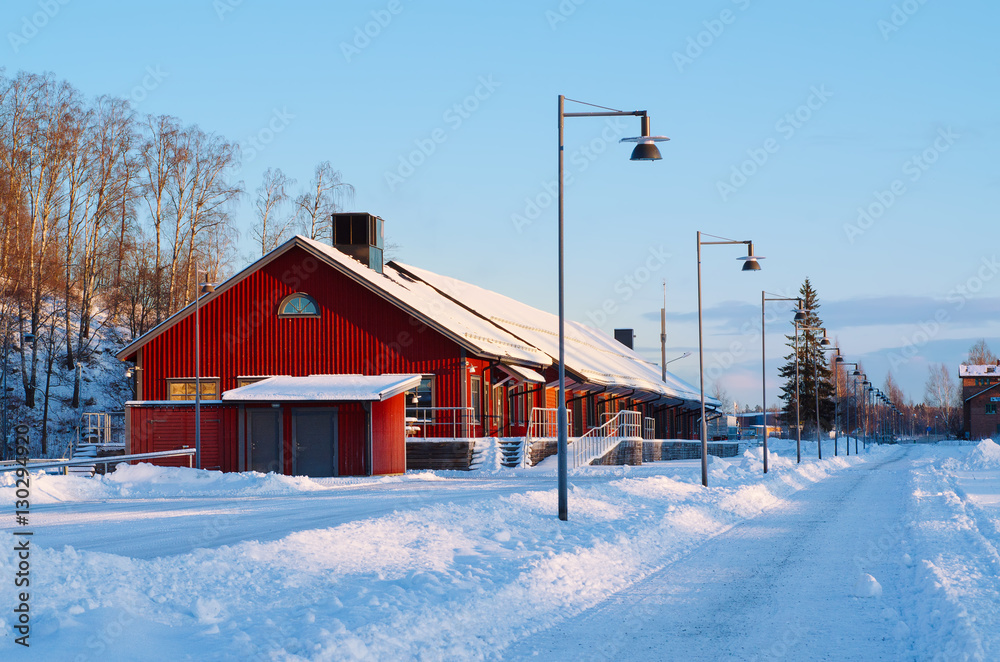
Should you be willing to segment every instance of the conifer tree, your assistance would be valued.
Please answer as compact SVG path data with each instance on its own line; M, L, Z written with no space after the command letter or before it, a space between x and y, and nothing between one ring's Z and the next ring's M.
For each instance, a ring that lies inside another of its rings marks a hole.
M799 323L798 343L799 397L801 404L799 411L799 421L803 428L803 438L815 434L817 380L819 392L819 416L821 429L832 429L835 416L835 388L825 352L819 344L823 337L822 331L803 329L807 328L818 329L824 325L817 313L819 307L818 298L807 277L800 290L806 320ZM786 361L778 373L786 380L780 397L784 401L783 416L785 423L794 430L796 418L796 367L795 333L786 336L788 345L793 351L785 357Z

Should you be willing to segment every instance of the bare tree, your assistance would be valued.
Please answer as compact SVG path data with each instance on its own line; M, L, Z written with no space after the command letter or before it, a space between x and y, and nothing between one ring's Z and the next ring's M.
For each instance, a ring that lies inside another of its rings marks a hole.
M925 397L927 404L940 410L942 416L949 430L955 427L952 420L953 413L957 410L960 398L960 390L957 382L953 380L946 365L942 364L931 364L928 369L929 373L925 388Z
M997 356L991 351L985 339L981 339L970 347L967 360L963 362L963 365L979 365L996 364L997 360Z
M291 228L295 218L291 216L282 216L281 208L288 199L287 188L295 182L287 178L281 170L268 168L264 173L262 183L256 192L255 208L257 216L257 221L252 231L261 249L262 256L280 244Z
M724 414L728 414L733 411L733 402L721 381L721 379L716 379L712 385L712 397L721 402L720 412Z
M353 186L343 181L341 172L334 170L329 161L324 161L316 166L313 179L310 184L310 190L299 195L296 199L297 214L308 237L317 240L330 240L332 236L332 214L343 210L345 202L352 202L355 191Z
M147 117L145 140L141 148L142 187L143 197L146 203L153 232L152 242L154 255L152 271L155 303L155 321L160 323L169 313L170 305L164 290L170 288L163 283L163 236L168 215L169 189L172 177L178 173L178 142L181 131L179 121L169 116Z

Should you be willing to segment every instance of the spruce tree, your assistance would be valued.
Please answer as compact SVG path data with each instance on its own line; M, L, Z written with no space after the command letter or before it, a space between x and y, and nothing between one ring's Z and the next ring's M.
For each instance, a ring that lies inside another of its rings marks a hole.
M832 429L835 417L835 389L826 353L820 345L823 335L821 331L803 329L807 328L818 329L824 325L817 313L819 306L817 295L807 277L800 290L806 320L799 323L798 344L799 376L799 394L801 405L799 416L804 438L815 435L817 379L819 391L819 416L821 429ZM786 380L780 397L784 401L783 416L785 424L794 430L796 418L796 371L795 334L787 335L787 344L793 351L785 357L787 363L781 367L779 374Z

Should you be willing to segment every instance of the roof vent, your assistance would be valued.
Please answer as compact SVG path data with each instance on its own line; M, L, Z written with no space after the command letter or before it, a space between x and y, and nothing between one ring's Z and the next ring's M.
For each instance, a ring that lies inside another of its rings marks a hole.
M332 213L333 227L333 246L342 252L356 259L379 273L383 273L384 227L384 220L369 213L357 212L355 213Z

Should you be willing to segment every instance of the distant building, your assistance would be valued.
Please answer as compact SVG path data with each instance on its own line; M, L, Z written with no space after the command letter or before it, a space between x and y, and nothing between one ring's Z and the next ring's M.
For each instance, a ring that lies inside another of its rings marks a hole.
M964 431L966 438L977 439L992 437L996 439L1000 432L1000 417L997 413L1000 401L1000 360L996 364L980 365L959 365L959 374L962 384L962 394L964 417Z

